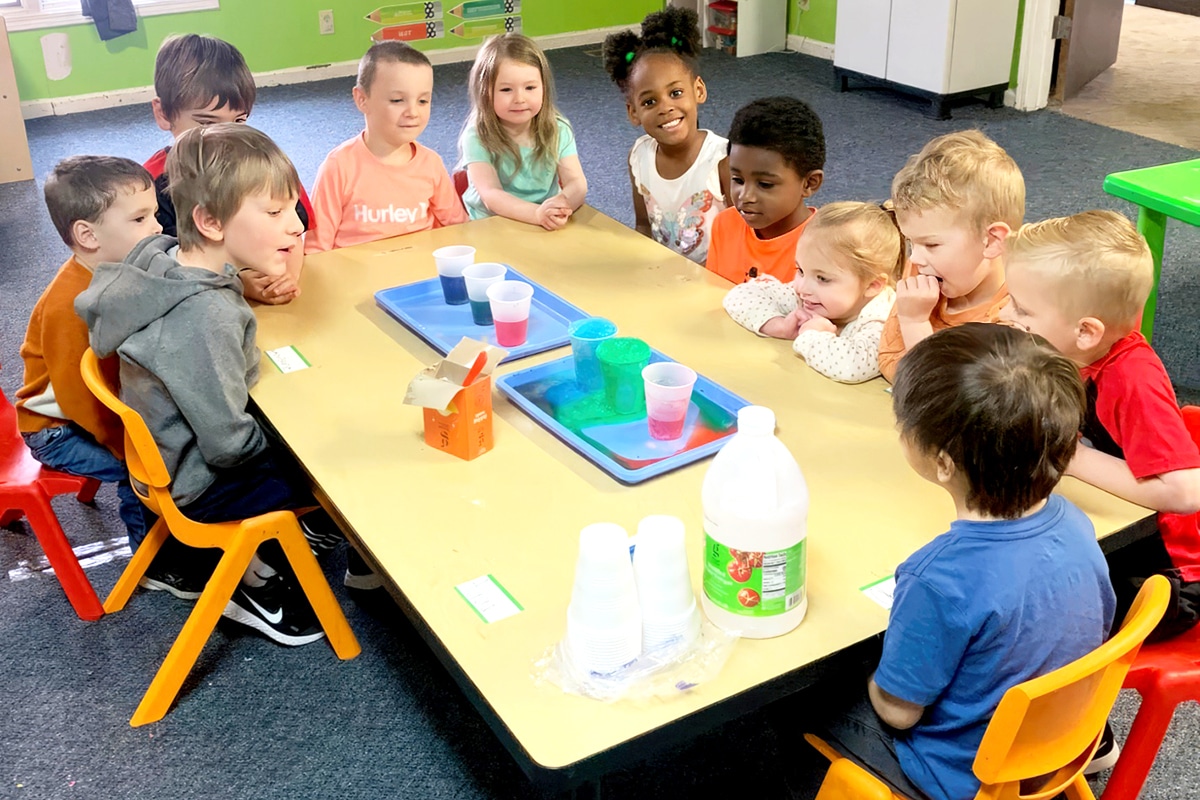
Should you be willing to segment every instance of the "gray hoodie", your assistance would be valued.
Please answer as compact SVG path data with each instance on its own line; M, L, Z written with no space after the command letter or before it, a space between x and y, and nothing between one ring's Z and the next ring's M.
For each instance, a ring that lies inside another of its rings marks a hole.
M172 476L171 495L181 507L197 499L215 480L214 468L233 468L263 451L267 445L262 429L247 411L249 389L257 381L260 357L255 341L256 320L242 293L241 283L229 264L220 275L201 268L181 266L173 255L176 239L161 234L141 241L123 263L98 265L89 288L77 297L74 307L89 327L91 348L101 357L120 355L121 399L143 417Z

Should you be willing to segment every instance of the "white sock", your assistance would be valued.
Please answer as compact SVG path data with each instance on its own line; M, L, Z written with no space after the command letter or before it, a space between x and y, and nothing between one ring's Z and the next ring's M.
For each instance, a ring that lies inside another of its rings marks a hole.
M252 557L252 559L241 580L243 584L253 587L260 587L264 585L269 578L273 577L277 574L275 570L260 559L256 552Z

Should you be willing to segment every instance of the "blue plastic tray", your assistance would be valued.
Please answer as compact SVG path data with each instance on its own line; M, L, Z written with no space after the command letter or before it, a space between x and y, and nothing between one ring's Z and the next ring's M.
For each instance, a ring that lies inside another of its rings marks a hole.
M377 305L416 334L433 348L443 355L447 354L464 336L498 346L493 326L474 325L469 304L447 305L444 301L439 277L434 278L375 292ZM571 322L588 317L587 313L509 267L506 279L526 282L534 287L527 338L524 344L509 349L505 362L511 361L569 344L568 327Z
M736 431L737 411L750 403L702 376L698 376L682 437L678 440L660 441L650 437L645 414L615 417L604 407L603 392L585 393L575 381L573 357L569 357L510 373L497 379L495 384L512 402L558 438L622 483L635 484L705 458L717 452ZM656 350L652 350L651 362L671 360Z

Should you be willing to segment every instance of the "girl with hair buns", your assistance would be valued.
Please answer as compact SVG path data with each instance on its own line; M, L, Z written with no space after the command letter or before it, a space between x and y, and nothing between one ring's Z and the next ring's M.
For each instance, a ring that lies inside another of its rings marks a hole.
M697 14L691 10L673 7L644 17L641 38L630 30L608 36L604 43L604 64L611 77L624 94L629 121L645 131L630 150L629 165L637 230L701 265L706 262L712 219L726 207L729 190L728 141L723 137L697 126L697 111L707 98L707 89L697 70L697 58L701 45Z

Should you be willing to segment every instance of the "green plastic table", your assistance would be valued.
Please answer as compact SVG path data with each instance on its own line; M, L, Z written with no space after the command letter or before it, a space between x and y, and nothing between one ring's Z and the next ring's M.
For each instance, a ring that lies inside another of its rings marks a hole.
M1167 218L1170 217L1200 228L1200 159L1187 161L1110 174L1104 179L1103 188L1107 193L1133 203L1139 207L1137 227L1145 238L1152 253L1154 264L1154 284L1145 307L1142 323L1142 332L1149 341L1152 336L1162 263Z

